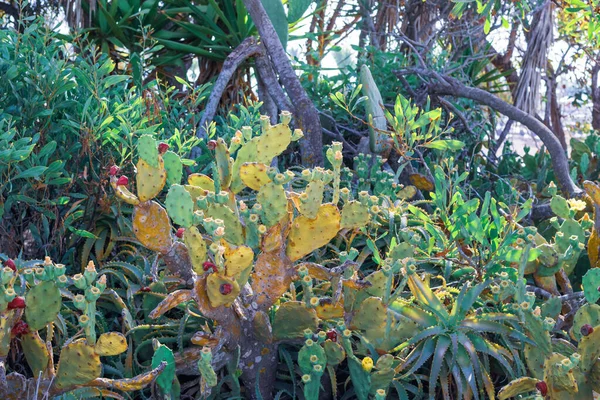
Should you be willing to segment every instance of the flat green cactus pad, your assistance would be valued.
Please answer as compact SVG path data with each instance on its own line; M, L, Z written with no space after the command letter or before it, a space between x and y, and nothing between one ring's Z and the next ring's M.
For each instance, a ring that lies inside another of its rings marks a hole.
M165 203L168 213L168 214L175 224L188 228L193 225L193 218L194 202L189 192L181 185L172 185L167 195Z
M99 377L102 369L99 355L95 351L93 346L88 345L86 341L84 339L71 343L67 345L62 349L56 375L56 386L62 389L87 383Z
M21 339L21 345L28 364L30 367L35 377L39 376L40 372L45 372L48 365L49 357L47 348L37 332L29 332L31 333L24 334Z
M282 304L276 312L273 324L273 334L276 339L284 339L301 338L305 330L309 329L314 332L317 328L318 324L318 319L315 310L306 307L304 303L295 301L291 301Z
M153 136L149 135L143 135L138 139L137 146L137 152L140 158L144 160L148 164L153 167L158 167L158 155L159 157L158 149L158 145L156 141Z
M62 300L59 288L52 282L42 282L32 288L26 295L26 305L25 314L26 320L31 330L37 330L41 329L47 324L55 320L62 306Z
M167 151L163 156L164 163L164 167L167 174L167 184L171 185L174 184L180 184L182 179L183 171L183 165L180 157L175 153L171 151Z

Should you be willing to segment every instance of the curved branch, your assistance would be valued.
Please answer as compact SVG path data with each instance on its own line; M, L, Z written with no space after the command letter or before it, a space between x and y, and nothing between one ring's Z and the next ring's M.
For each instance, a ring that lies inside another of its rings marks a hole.
M401 75L407 73L412 73L432 79L428 86L428 92L433 94L467 98L488 106L513 120L522 124L531 130L543 142L551 157L554 171L561 189L571 197L579 197L585 192L577 186L570 176L568 160L566 153L559 140L549 128L536 118L486 91L481 89L467 86L456 79L427 69L415 69L404 71L395 71L396 75Z
M258 45L256 38L252 37L248 37L232 52L228 56L225 61L216 81L213 86L210 96L199 125L197 136L201 138L207 138L206 126L211 123L217 111L218 105L229 82L240 65L248 58L261 53L262 47Z

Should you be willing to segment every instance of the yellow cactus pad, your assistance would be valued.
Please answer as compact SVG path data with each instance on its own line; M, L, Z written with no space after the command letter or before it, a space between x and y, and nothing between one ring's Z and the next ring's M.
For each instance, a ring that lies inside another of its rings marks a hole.
M172 244L172 239L170 233L171 229L170 220L165 209L153 200L149 202L141 203L134 208L133 219L133 230L136 237L145 247L153 251L164 252L168 251Z
M236 280L216 273L211 273L206 280L206 287L209 300L212 307L218 307L223 305L227 306L231 305L240 292L240 288Z
M209 191L199 186L187 185L183 185L184 189L188 192L189 192L193 200L195 200L199 197L202 196L206 196Z
M409 174L409 179L412 184L413 185L417 188L421 190L429 191L433 191L434 189L434 183L425 175L419 173L415 173L410 175Z
M350 201L344 205L341 215L341 228L345 229L349 228L350 229L359 228L363 227L367 225L370 219L370 214L367 206L364 205L357 201Z
M303 337L305 329L309 329L314 332L318 329L318 318L314 309L306 307L304 303L295 301L291 301L283 304L279 307L275 315L273 323L273 334L276 339L290 339Z
M214 180L209 177L205 175L196 173L189 175L188 180L188 185L199 187L205 190L213 192L215 191Z
M50 358L47 347L44 342L40 337L37 331L35 331L22 335L21 344L27 362L35 377L39 376L40 372L45 372Z
M291 264L288 258L283 255L281 250L268 253L261 253L258 257L254 267L252 286L253 292L257 294L256 303L263 308L268 308L272 305L287 291L292 280L290 270Z
M498 394L498 400L506 400L510 398L515 397L520 394L531 392L536 390L536 384L541 381L537 379L528 377L523 377L514 380L502 388Z
M121 354L127 350L128 345L124 335L120 333L116 332L109 332L101 335L98 339L95 346L95 351L98 355L103 356L112 356L116 355Z
M184 303L192 299L193 293L191 290L185 290L177 290L173 292L168 294L166 298L159 303L156 307L149 315L150 318L154 319L158 318L170 310L176 307L180 304Z
M191 226L185 230L183 239L186 246L188 250L192 265L193 269L197 274L201 274L204 272L203 268L203 264L207 259L207 247L205 242L200 232L195 226Z
M273 158L287 149L291 141L292 132L288 125L278 124L271 127L263 134L253 140L257 140L257 146L256 157L257 161L266 164L270 164Z
M93 346L88 345L86 339L73 342L67 345L62 349L57 369L55 384L58 388L62 389L85 384L99 377L102 370L100 359Z
M271 179L268 177L267 172L268 166L262 163L252 162L247 162L242 164L240 168L240 175L241 179L244 184L252 189L257 191L265 184L271 182Z
M316 219L310 219L304 216L297 217L292 223L288 239L288 243L286 253L292 261L298 260L306 255L330 242L337 234L340 228L341 217L339 211L335 205L331 204L325 204L320 207Z
M159 156L159 164L157 168L153 167L140 158L136 166L137 171L136 174L136 180L137 194L141 202L147 201L158 195L161 191L166 183L167 176L162 157Z
M252 265L254 254L251 248L247 246L243 245L238 247L230 247L228 246L224 256L225 258L225 265L226 275L232 277L236 277L242 274L243 271Z
M132 205L136 205L140 203L140 201L138 197L130 191L128 190L126 186L121 185L117 185L118 178L114 175L110 180L111 185L115 192L116 196L127 203Z
M344 317L344 311L343 304L339 303L335 304L331 299L327 298L322 298L316 308L316 311L319 318L325 320L329 320Z

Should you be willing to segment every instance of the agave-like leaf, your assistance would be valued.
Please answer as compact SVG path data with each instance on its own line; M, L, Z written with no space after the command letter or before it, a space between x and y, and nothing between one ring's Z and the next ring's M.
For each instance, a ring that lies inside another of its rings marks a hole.
M438 338L430 370L429 390L429 394L430 398L434 398L435 394L435 389L437 385L437 381L448 349L451 343L450 338L444 335ZM441 377L441 379L447 382L447 378Z
M409 275L408 284L411 292L418 302L425 308L430 310L440 318L444 324L448 324L449 316L448 312L437 296L432 292L428 284L427 284L420 279L416 273Z
M422 327L426 328L438 324L438 320L434 316L427 312L418 308L402 303L398 301L395 301L388 306L388 310L390 310L403 316L413 321Z
M402 377L406 377L412 374L428 361L432 356L434 352L436 346L437 338L428 338L424 343L420 352L419 358L417 360L407 372Z

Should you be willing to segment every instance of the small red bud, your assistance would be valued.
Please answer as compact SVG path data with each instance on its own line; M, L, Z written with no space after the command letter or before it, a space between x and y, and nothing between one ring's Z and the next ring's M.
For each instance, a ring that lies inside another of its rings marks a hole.
M233 287L231 284L227 283L220 285L220 293L223 295L227 295L231 293L233 288Z
M178 238L182 238L183 237L185 232L185 228L178 228L177 232L176 230L176 235Z
M140 291L143 292L151 292L151 288L147 287L149 286L145 286L141 288Z
M546 396L548 391L548 389L547 385L545 381L541 381L537 383L536 382L535 388L540 392L542 396Z
M328 339L334 342L337 342L337 336L338 336L336 331L335 330L331 330L326 333L327 339Z
M205 261L203 264L203 267L204 271L208 271L211 270L214 272L216 272L217 269L215 264L209 261Z
M109 171L109 175L112 176L116 176L120 169L118 166L114 165L110 167Z
M217 141L213 140L209 140L211 141L208 141L207 146L209 150L215 150L215 149L217 146Z
M17 270L16 265L12 259L9 259L4 262L4 266L9 268L13 270L15 273Z
M600 285L597 289L598 292L600 292Z
M13 336L18 336L20 335L29 333L29 329L28 324L21 320L19 320L12 328L11 332Z
M591 334L592 333L594 329L593 328L590 324L585 324L581 327L580 331L583 336L587 336Z
M17 296L9 303L8 304L7 308L10 310L11 309L21 309L25 308L25 301L23 297Z
M158 151L160 154L164 154L165 152L169 150L169 145L167 143L161 142L158 146Z
M125 186L128 185L129 180L128 179L126 176L120 176L117 181L117 185L121 186Z

